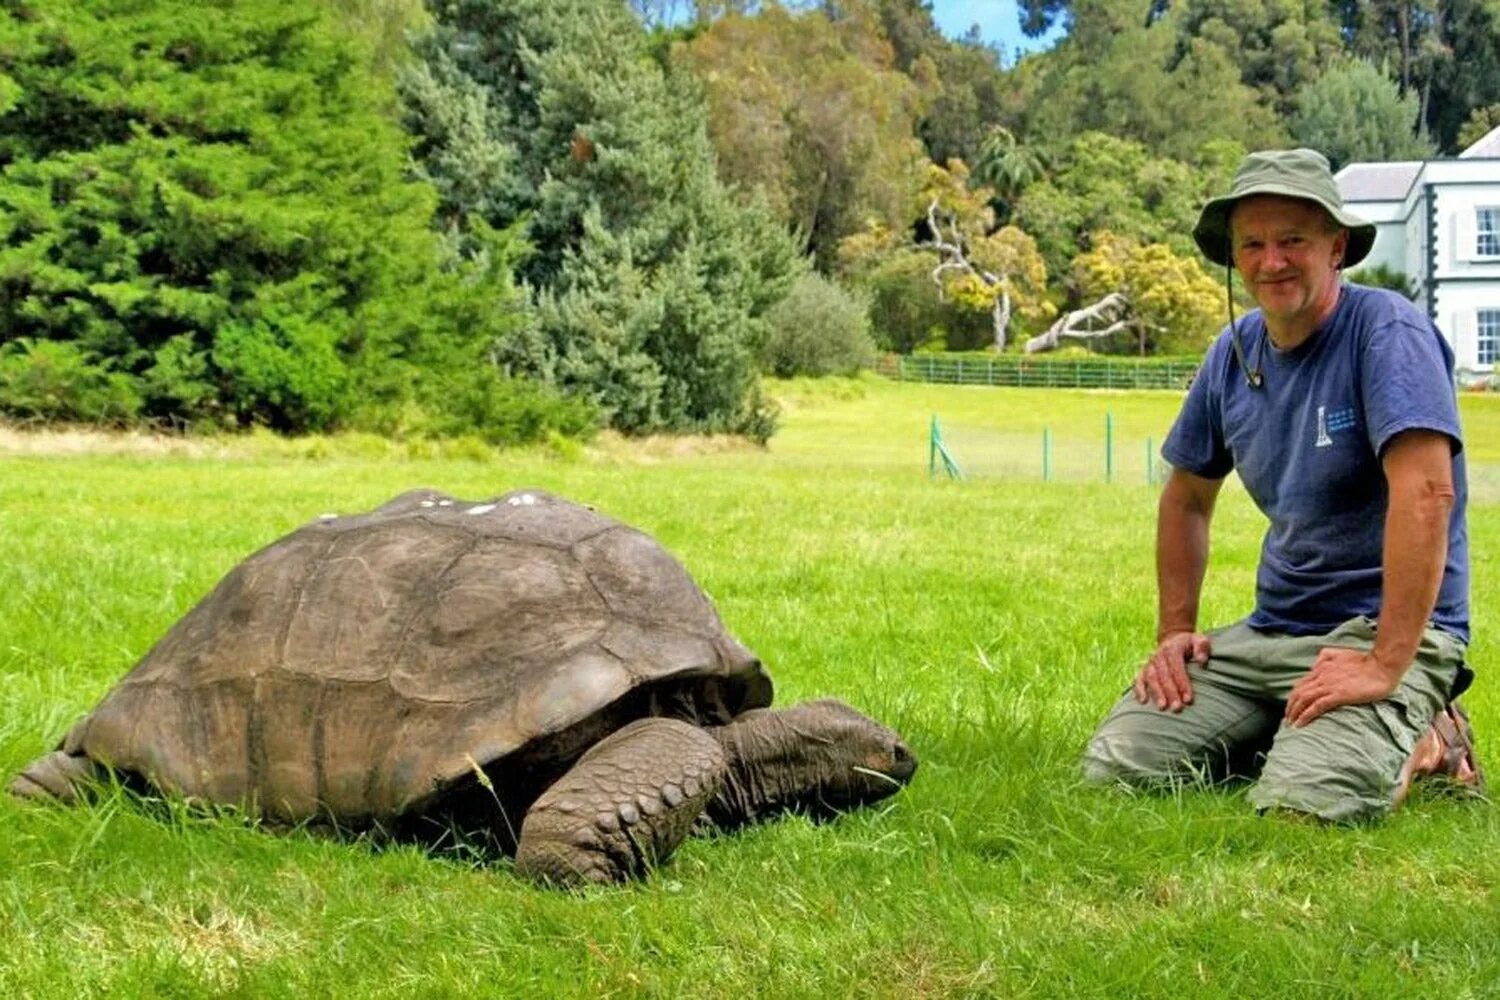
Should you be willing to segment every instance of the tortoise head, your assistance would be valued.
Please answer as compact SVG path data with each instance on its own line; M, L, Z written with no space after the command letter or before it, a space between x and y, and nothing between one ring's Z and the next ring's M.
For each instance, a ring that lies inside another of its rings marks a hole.
M902 788L916 772L917 759L896 732L835 699L822 699L785 709L748 711L728 725L711 730L725 749L730 771L723 791L710 806L710 817L721 827L731 828L789 809L822 818L883 799Z

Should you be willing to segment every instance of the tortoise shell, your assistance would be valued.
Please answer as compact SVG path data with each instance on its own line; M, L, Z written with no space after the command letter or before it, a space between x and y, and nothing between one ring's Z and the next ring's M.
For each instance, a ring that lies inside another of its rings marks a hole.
M174 794L244 807L271 820L333 820L349 828L387 825L429 810L455 788L479 786L519 811L597 739L637 718L661 714L714 724L771 702L772 684L756 657L727 633L713 606L678 561L649 536L585 507L534 489L476 503L417 489L357 517L325 515L245 559L172 628L65 739L62 746Z

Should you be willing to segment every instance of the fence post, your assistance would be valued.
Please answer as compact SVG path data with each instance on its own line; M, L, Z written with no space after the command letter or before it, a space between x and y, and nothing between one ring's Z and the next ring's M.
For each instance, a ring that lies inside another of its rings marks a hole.
M1051 482L1052 458L1052 444L1050 427L1044 427L1043 432L1043 482Z
M938 424L936 414L933 414L930 421L929 432L929 464L928 469L930 479L936 475L937 458Z
M943 441L937 415L933 414L930 425L929 438L929 478L935 477L939 462L949 478L956 480L963 478L960 468Z
M1113 479L1113 414L1107 411L1105 423L1105 483L1111 483Z
M1155 486L1154 440L1148 436L1145 443L1146 481L1148 486Z

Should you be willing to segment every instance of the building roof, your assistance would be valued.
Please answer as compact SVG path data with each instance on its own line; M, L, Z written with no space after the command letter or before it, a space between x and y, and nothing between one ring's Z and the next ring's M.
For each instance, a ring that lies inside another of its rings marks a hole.
M1500 127L1496 127L1458 154L1460 158L1500 158Z
M1380 163L1352 163L1340 170L1335 178L1344 201L1398 201L1404 199L1423 166L1423 161L1407 161Z

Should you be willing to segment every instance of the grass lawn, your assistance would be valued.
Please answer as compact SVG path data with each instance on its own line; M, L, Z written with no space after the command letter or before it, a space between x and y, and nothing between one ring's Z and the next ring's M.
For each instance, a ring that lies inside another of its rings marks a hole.
M1146 652L1154 625L1153 500L1137 451L1169 427L1178 395L932 387L868 382L778 384L785 426L766 450L720 442L603 442L583 454L520 451L481 459L417 457L375 442L241 442L218 449L127 445L72 453L58 440L0 439L0 777L5 779L57 740L232 564L323 511L360 511L418 484L477 499L527 485L557 491L649 531L676 553L715 600L729 628L769 664L781 704L832 693L899 728L923 763L911 787L879 807L820 826L796 819L690 843L648 882L576 896L528 888L503 863L477 868L401 849L256 830L242 821L116 797L84 809L28 807L0 797L0 996L614 996L1475 997L1500 995L1499 813L1489 805L1423 794L1381 826L1347 829L1255 817L1239 790L1142 795L1080 787L1075 772L1080 746ZM1478 685L1467 701L1487 748L1500 728L1494 610L1500 600L1500 398L1467 395L1462 402L1476 489L1470 513ZM929 481L926 470L929 417L1033 456L1046 426L1066 450L1098 448L1107 411L1134 465L1110 484L1077 473L1047 485L1022 461L967 482ZM1221 501L1204 619L1224 623L1249 611L1262 521L1240 489Z

